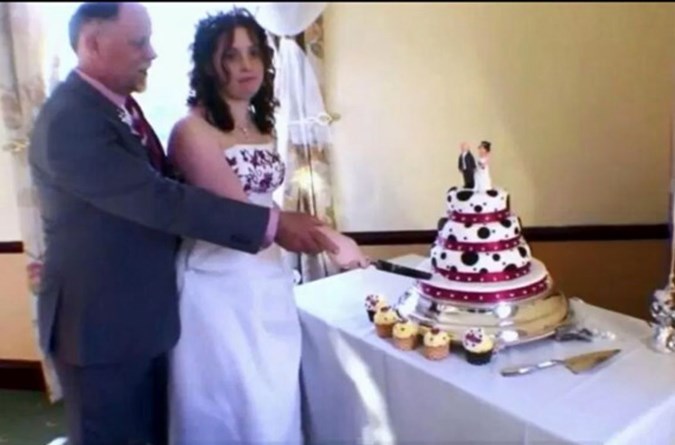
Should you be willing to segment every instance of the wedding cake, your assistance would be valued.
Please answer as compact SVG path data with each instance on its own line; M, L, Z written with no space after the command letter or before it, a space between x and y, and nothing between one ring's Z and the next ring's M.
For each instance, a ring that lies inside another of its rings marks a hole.
M429 257L420 267L432 273L432 279L418 281L404 296L399 305L399 311L426 327L439 327L454 334L457 342L468 328L481 328L501 340L502 344L519 343L549 336L568 316L568 303L563 294L555 290L553 280L544 264L533 256L527 241L523 236L520 218L511 212L509 193L500 188L476 189L452 187L447 193L447 215L439 224L438 235L431 249Z
M510 213L508 193L497 188L484 191L461 189L454 187L447 192L448 215L431 250L431 264L435 279L420 284L423 294L438 300L467 303L498 303L525 299L547 292L552 286L550 277L544 265L531 256L531 250L522 235L520 218Z

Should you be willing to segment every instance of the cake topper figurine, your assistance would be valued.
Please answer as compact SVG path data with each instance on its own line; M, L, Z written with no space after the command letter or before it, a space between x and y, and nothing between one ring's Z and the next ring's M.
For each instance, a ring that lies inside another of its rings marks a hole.
M475 188L480 191L484 191L492 189L492 185L491 180L489 166L489 160L491 149L491 142L482 140L478 148L478 157L477 166L474 177Z
M474 180L474 176L476 169L476 162L474 157L469 149L469 145L465 142L461 142L460 149L461 152L458 161L458 167L463 176L464 184L464 189L474 189L475 185Z

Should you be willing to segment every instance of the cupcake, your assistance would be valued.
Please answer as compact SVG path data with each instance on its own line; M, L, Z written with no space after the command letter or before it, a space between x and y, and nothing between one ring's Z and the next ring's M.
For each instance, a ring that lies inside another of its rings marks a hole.
M388 338L392 337L393 326L397 323L398 319L395 311L389 306L382 306L377 311L374 316L374 321L376 329L378 336L384 338Z
M487 364L491 360L494 349L494 342L492 338L484 332L483 328L472 328L465 333L462 343L466 353L466 357L468 362L475 365L480 365Z
M385 298L379 294L369 294L366 298L365 305L369 320L373 323L375 313L383 306L387 305Z
M423 353L426 358L432 360L439 360L448 356L450 351L450 336L447 332L443 331L438 328L432 328L424 335L423 342L424 344Z
M417 324L409 320L404 318L394 325L392 333L394 344L398 349L405 350L412 350L417 346L418 340L418 334L419 328Z

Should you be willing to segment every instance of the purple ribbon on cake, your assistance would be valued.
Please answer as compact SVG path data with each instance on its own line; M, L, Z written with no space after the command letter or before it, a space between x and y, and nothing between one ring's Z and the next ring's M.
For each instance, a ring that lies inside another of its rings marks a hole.
M451 250L467 252L487 252L500 251L510 249L519 245L521 238L520 234L519 236L508 240L483 243L475 243L451 241L447 239L439 238L440 244L444 247Z
M496 303L504 301L519 300L527 298L545 292L548 287L548 276L530 285L518 288L495 292L468 292L441 288L422 282L418 283L422 292L429 297L440 300L449 300L458 302L473 303Z
M454 211L455 212L450 212L449 217L452 221L458 222L469 223L494 222L503 220L510 215L509 210L501 210L503 211L489 213L479 214L474 213L474 214L461 213Z
M506 281L516 279L525 275L530 272L531 266L532 265L528 264L522 267L507 271L501 272L469 273L455 272L434 267L435 271L447 279L462 282L469 282L484 283Z

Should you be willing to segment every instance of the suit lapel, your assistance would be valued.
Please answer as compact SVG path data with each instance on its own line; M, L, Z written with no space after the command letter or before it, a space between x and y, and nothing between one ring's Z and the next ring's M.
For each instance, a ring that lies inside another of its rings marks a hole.
M124 111L104 96L97 90L81 78L77 73L73 71L69 75L65 81L65 85L84 97L88 101L94 103L99 110L105 115L106 119L111 123L123 140L123 147L135 155L139 155L150 163L150 157L148 152L139 139L132 131L131 127L123 121Z

